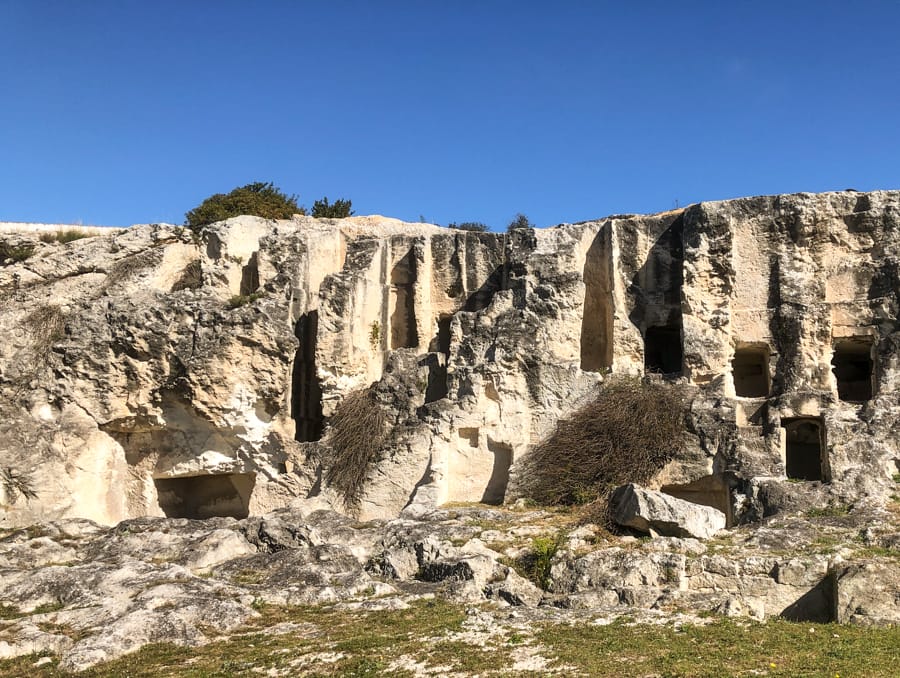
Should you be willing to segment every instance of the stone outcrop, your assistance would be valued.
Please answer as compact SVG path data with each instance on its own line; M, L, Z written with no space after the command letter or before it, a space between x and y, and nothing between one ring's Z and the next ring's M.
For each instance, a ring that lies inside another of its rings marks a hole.
M0 273L0 470L0 523L14 526L75 515L110 524L137 516L243 517L299 502L353 513L361 519L384 518L453 501L500 503L517 496L521 462L558 420L588 401L608 375L663 375L680 383L690 404L690 441L650 488L721 510L731 525L762 518L795 501L880 501L891 492L900 466L896 426L899 193L840 193L773 196L707 203L651 216L627 215L539 230L522 229L506 234L472 233L375 217L271 221L247 216L212 225L200 240L182 228L164 225L136 226L63 244L39 241L39 232L19 229L1 235L6 253ZM328 486L330 418L347 394L366 387L388 414L390 433L360 495L348 502ZM785 479L809 486L802 493L782 491Z
M80 670L158 641L193 646L240 633L249 621L260 624L259 606L328 605L343 609L398 609L416 600L441 596L489 614L498 628L509 620L552 622L583 620L588 613L592 624L626 615L648 621L679 612L686 622L708 612L761 619L777 616L803 621L887 624L900 622L900 571L884 540L896 535L899 515L868 511L812 520L794 515L769 520L764 527L742 526L706 542L690 538L661 537L650 540L612 536L595 525L561 526L558 515L544 510L464 507L436 510L418 517L360 523L332 511L284 509L244 519L218 518L203 520L148 518L127 520L110 529L87 520L67 519L19 530L0 530L0 659L40 652L59 655L62 670ZM537 544L549 541L558 545L549 555L546 591L522 576ZM885 533L871 533L866 544L857 539L862 525L882 524Z
M725 514L717 509L683 500L663 493L649 490L633 484L629 484L616 489L611 496L609 506L611 519L620 526L631 528L644 533L674 537L689 537L703 539L711 537L726 526Z

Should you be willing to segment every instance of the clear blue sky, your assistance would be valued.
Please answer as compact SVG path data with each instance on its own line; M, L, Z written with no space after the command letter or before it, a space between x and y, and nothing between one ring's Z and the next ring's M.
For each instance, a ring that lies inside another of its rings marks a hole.
M307 205L322 196L351 198L356 212L438 222L478 220L501 229L520 211L542 226L618 213L659 211L693 202L765 193L900 187L900 2L720 2L452 2L145 0L0 0L0 219L114 225L183 220L184 213L209 195L254 181L272 181Z

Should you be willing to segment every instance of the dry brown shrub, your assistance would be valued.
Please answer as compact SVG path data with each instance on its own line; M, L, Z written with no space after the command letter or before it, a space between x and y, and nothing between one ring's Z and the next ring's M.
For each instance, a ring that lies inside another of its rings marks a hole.
M606 383L595 400L565 419L560 420L554 433L535 448L524 463L522 495L546 505L599 503L605 505L603 500L611 489L628 482L645 483L680 451L684 437L685 405L677 386L665 383L646 383L630 378L617 378Z
M202 270L200 260L193 260L183 269L179 277L174 283L170 292L175 292L187 289L196 289L202 286Z
M162 260L162 251L157 247L127 256L115 262L109 270L105 284L106 289L112 288L148 269L158 265Z
M387 416L375 400L370 388L349 393L338 407L331 419L328 442L332 449L331 457L326 462L324 477L327 484L341 494L348 506L358 505L366 478L377 460L388 435Z
M54 343L65 337L66 317L60 307L52 304L40 305L23 319L23 324L32 336L34 351L41 359Z

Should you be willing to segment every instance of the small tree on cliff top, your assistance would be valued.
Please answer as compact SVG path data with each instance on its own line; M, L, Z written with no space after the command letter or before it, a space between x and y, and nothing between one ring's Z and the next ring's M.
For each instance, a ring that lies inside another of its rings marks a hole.
M311 216L318 218L345 218L353 215L352 207L352 200L339 199L330 205L327 196L314 202Z
M306 214L306 210L297 204L296 196L288 196L270 182L255 182L236 188L227 194L215 194L207 198L197 207L187 212L185 216L185 224L197 233L206 225L229 218L242 215L250 215L273 219L282 219L289 218L294 214Z

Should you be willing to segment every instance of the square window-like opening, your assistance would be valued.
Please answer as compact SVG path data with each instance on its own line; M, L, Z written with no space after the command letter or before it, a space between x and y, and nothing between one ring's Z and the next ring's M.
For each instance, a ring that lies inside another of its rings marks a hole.
M682 371L683 352L680 328L668 326L655 326L646 329L644 339L645 368L647 372L653 372L667 374L676 374Z
M180 518L201 519L213 517L223 517L246 518L249 514L249 504L255 481L255 473L233 473L231 474L199 475L195 476L154 479L160 507L168 518Z
M847 339L835 343L833 353L832 364L840 400L852 402L859 402L871 399L874 391L874 375L872 355L872 342L861 339Z
M786 418L781 421L786 433L785 461L787 477L791 479L811 481L821 481L826 480L824 450L824 427L820 418L801 417L803 418Z
M769 351L767 346L744 346L736 349L732 363L735 394L739 397L752 397L756 398L767 397L769 392Z

